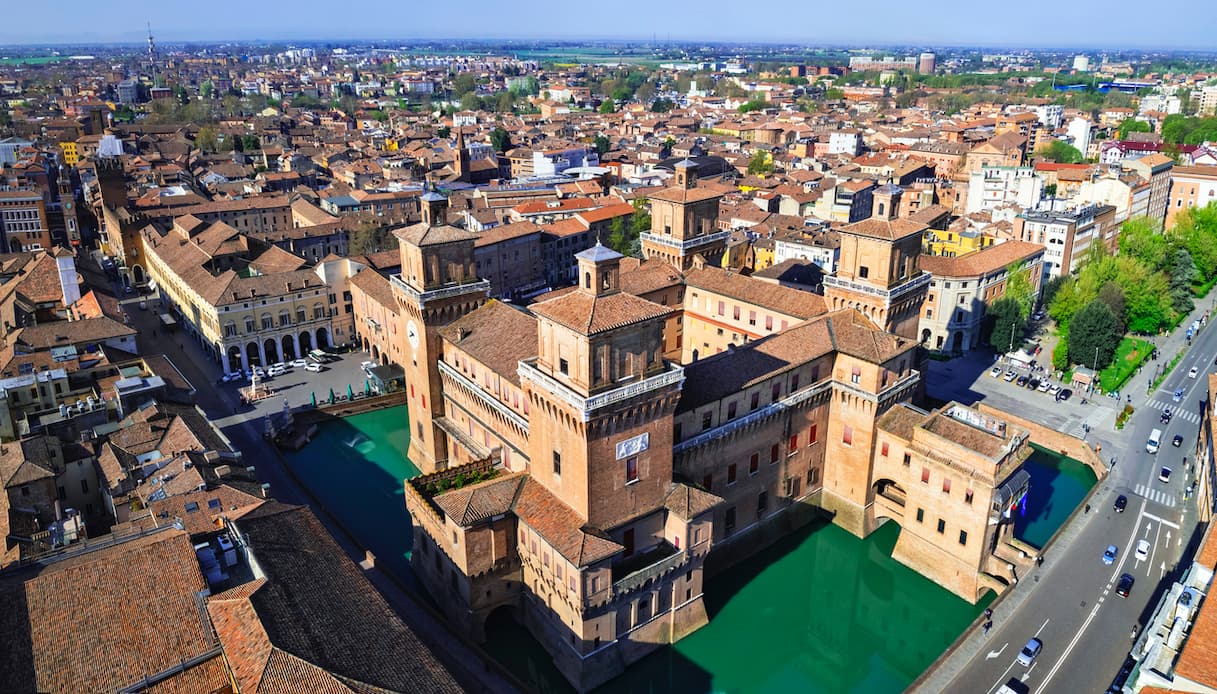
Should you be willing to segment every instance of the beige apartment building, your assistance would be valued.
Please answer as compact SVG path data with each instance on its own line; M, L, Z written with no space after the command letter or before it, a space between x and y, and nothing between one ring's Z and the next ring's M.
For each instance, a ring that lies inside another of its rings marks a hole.
M1164 227L1168 229L1174 226L1176 217L1182 210L1194 207L1204 207L1217 200L1217 166L1175 166L1171 171L1171 179Z
M278 248L261 246L224 222L207 223L190 216L176 219L173 228L163 236L153 225L146 226L141 234L150 277L190 335L206 347L226 371L301 357L314 348L324 349L332 346L335 334L329 298L330 289L300 258Z
M1007 241L961 256L921 256L920 265L932 277L919 322L919 341L924 348L953 353L964 353L979 346L983 337L983 326L988 306L1005 295L1010 269L1026 273L1034 294L1038 298L1044 272L1043 259L1045 248L1041 245L1019 241ZM1011 336L1011 341L1021 341L1021 336Z

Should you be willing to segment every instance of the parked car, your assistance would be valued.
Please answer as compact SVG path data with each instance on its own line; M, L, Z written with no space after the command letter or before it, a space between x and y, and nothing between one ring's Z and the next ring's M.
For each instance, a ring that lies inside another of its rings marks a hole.
M147 310L147 303L145 300L141 300L138 305L139 309L142 310Z
M1042 643L1040 639L1032 637L1026 644L1017 657L1017 662L1026 667L1030 667L1034 662L1042 650Z
M294 368L306 368L309 362L305 359L301 358L300 359L296 359L290 362L290 366Z
M1147 560L1148 558L1150 548L1150 544L1146 539L1142 539L1137 542L1135 553L1135 558L1138 560Z
M1171 468L1163 466L1161 469L1159 477L1159 480L1164 483L1168 483L1170 479L1172 472Z
M1004 381L1009 382L1013 381L1017 377L1017 373L1012 370L1008 370L1003 378Z
M252 370L252 374L256 374L260 378L266 378L266 372L263 368L259 366L255 366Z
M1016 383L1019 387L1023 387L1027 384L1029 380L1027 376L1023 375L1018 377Z
M1189 378L1195 379L1198 375L1198 368L1194 366L1188 372Z
M240 371L233 372L229 372L222 375L221 380L222 382L227 383L243 380L245 376L244 372Z
M1061 387L1055 384L1051 384L1048 389L1049 394L1055 396L1061 391Z
M1107 691L1107 694L1123 694L1123 688L1136 665L1136 661L1130 656L1125 659L1124 663Z
M319 363L313 362L309 362L305 367L306 371L317 373L323 371L323 367Z
M1118 554L1118 548L1114 545L1110 545L1103 551L1102 560L1105 565L1112 565L1114 562Z
M1040 382L1037 388L1038 392L1045 392L1043 393L1050 392L1051 384L1046 380Z
M1062 388L1057 392L1056 397L1056 401L1061 402L1066 401L1073 395L1072 390L1066 388Z
M1127 573L1121 575L1115 592L1122 597L1128 597L1135 582L1134 577Z
M1126 509L1128 500L1125 495L1119 495L1115 501L1114 506L1114 511L1118 513L1123 513Z
M365 371L370 368L376 366L376 362L370 361L364 361L360 363L360 368Z
M1183 441L1183 437L1177 433L1173 438L1172 443L1173 447L1180 447Z
M989 372L991 377L997 378L1001 376L1002 370L1000 366L994 366Z

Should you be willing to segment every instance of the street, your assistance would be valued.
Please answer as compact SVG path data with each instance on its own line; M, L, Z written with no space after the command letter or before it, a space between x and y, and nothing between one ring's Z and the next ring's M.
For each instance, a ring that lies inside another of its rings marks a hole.
M1033 693L1105 691L1128 654L1134 624L1139 631L1171 580L1196 527L1196 511L1186 490L1195 478L1192 469L1206 384L1217 349L1217 331L1204 328L1188 347L1183 333L1191 318L1174 334L1156 339L1164 365L1182 349L1187 351L1160 388L1145 396L1155 362L1151 362L1123 388L1136 409L1123 430L1114 429L1115 417L1128 398L1096 397L1083 406L1078 392L1066 403L988 375L991 357L969 367L963 359L932 366L979 373L974 379L930 377L930 392L936 397L961 399L967 395L1102 446L1102 459L1115 458L1117 462L1089 499L1090 510L1078 513L1044 552L1044 564L1028 573L994 608L993 627L986 637L978 627L918 685L918 691L995 692L1012 677L1023 681ZM1017 654L1032 636L1043 641L1043 650L1029 668L1016 663ZM1136 579L1127 599L1119 596L1114 589L1124 572ZM1154 428L1163 432L1157 454L1147 452L1146 442ZM1142 561L1133 555L1138 539L1150 542L1148 557ZM1102 553L1109 544L1119 548L1113 565L1103 564ZM1128 497L1127 509L1121 513L1112 508L1119 494ZM1168 482L1159 480L1162 466L1172 469ZM1174 412L1168 423L1161 420L1167 406ZM1184 390L1179 403L1172 399L1176 389ZM1183 437L1179 448L1172 445L1175 434ZM1196 379L1187 375L1193 365L1199 370ZM944 393L935 393L937 383L946 386Z

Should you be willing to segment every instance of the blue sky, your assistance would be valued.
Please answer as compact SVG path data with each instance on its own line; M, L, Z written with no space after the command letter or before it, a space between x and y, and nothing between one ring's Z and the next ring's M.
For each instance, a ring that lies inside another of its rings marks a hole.
M1213 11L1204 0L1171 1L1170 21L1155 16L1154 4L1138 0L1026 0L1011 3L968 0L794 0L666 2L631 0L595 3L566 0L468 0L456 3L415 0L368 4L310 0L215 0L185 3L180 0L3 0L0 4L0 44L139 42L145 34L145 21L151 21L154 35L163 41L208 41L264 39L493 38L564 39L599 38L682 40L795 42L812 45L837 44L968 45L1047 47L1167 48L1217 51Z

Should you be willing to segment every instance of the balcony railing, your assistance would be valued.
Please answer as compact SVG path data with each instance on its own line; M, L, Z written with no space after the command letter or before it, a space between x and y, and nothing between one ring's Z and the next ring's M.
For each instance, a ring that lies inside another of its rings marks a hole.
M488 294L491 288L489 280L478 280L462 283L451 284L437 289L427 290L420 292L402 280L400 274L395 274L390 276L391 285L408 296L421 307L429 301L433 301L469 293L484 292Z
M674 445L672 453L677 454L727 436L737 431L764 420L805 402L814 396L831 388L833 381L829 378L791 394L780 400L771 403L740 418L731 420L716 427L704 431L688 439Z
M483 388L443 361L438 361L437 365L441 374L449 377L462 385L471 392L487 407L500 415L526 433L529 429L529 422L489 394L485 392Z
M651 580L658 578L672 571L688 561L688 553L665 543L654 551L660 558L653 562L628 573L613 583L613 595L618 595L632 591L644 585Z
M932 276L927 272L922 274L902 284L889 289L885 289L864 283L859 283L832 276L824 276L823 281L825 287L834 287L854 291L884 298L890 303L910 292L929 284Z
M670 385L683 383L684 377L683 367L673 364L668 364L666 372L588 397L583 396L536 368L534 359L519 362L518 375L523 379L531 381L570 405L581 413L581 421L588 421L592 412L597 409L641 395Z
M693 237L683 241L664 235L645 233L640 234L641 240L679 250L686 250L719 241L725 241L730 235L730 231L722 231Z

